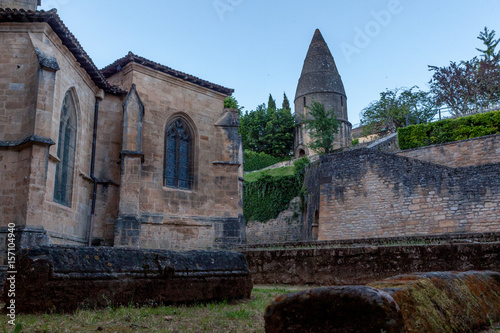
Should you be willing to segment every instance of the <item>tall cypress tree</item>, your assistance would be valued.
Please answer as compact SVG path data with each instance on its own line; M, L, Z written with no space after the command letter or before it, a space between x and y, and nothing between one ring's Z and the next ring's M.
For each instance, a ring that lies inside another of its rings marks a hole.
M276 103L274 99L273 99L271 94L269 95L268 108L268 113L272 113L276 111Z
M287 110L291 110L289 101L286 95L286 93L284 93L284 96L282 105L282 109Z

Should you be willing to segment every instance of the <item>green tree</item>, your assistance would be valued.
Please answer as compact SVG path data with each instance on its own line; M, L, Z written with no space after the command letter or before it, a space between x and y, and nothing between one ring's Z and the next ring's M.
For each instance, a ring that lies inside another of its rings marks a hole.
M289 101L286 95L286 93L284 93L283 101L282 105L282 109L287 110L291 110Z
M489 31L487 27L485 27L483 31L482 30L477 38L483 42L483 43L486 47L486 49L482 50L478 48L475 49L483 54L484 59L491 59L495 57L500 57L500 51L497 52L496 49L500 41L500 37L499 39L495 39L495 30Z
M363 109L361 113L361 123L364 127L363 132L364 135L378 133L382 131L395 132L398 128L406 126L407 119L411 123L421 123L430 121L436 113L435 103L429 93L418 90L417 86L410 88L398 88L391 90L387 90L380 93L380 99L372 102L369 106Z
M224 108L235 109L239 109L237 110L242 111L244 107L243 106L239 106L238 101L232 96L228 96L224 101Z
M269 101L271 105L260 104L254 111L246 112L240 116L240 133L242 137L244 149L258 152L262 152L277 157L289 156L292 152L293 146L295 121L290 109L276 109L276 103L270 94Z
M262 152L265 145L263 138L265 134L265 129L267 122L267 109L265 104L260 104L255 110L244 113L240 116L240 123L239 132L242 137L243 146L245 150L251 150L257 152Z
M279 157L288 156L292 152L294 139L294 118L289 109L278 109L273 112L268 110L268 116L265 131L265 147L264 152L271 155Z
M277 109L275 100L273 98L271 94L269 94L268 107L267 106L268 112L273 113Z
M500 51L496 51L496 48L500 42L500 39L495 39L495 30L489 31L486 27L480 33L477 38L483 42L485 49L475 48L482 53L480 57L475 57L468 61L454 62L450 62L449 66L441 67L433 66L429 66L429 70L434 72L430 82L431 91L435 96L436 102L440 105L447 105L451 110L454 115L464 115L481 109L497 102L500 98Z
M318 102L313 101L310 106L307 106L309 115L307 118L303 118L302 121L309 133L311 141L308 145L308 147L322 155L325 154L329 154L333 149L334 137L338 130L341 123L337 119L333 108L327 111L324 105Z

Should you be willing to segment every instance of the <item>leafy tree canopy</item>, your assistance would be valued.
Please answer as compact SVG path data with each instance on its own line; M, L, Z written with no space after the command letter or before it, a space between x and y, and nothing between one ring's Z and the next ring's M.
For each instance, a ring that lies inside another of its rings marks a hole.
M495 30L490 31L485 27L477 38L483 42L485 49L476 49L483 54L468 61L454 62L450 62L449 66L441 67L433 66L429 66L429 70L434 73L430 82L431 87L431 91L435 96L438 104L448 106L454 115L464 115L481 109L497 102L500 98L500 51L496 51L500 39L495 39Z
M495 50L498 45L500 41L500 37L499 39L495 39L495 30L489 31L487 27L485 27L483 31L482 30L477 38L482 41L485 46L486 46L486 49L482 50L478 48L476 48L476 50L482 53L484 58L490 59L495 57L499 57L500 55L500 51Z
M245 113L240 116L240 133L242 137L244 149L258 152L262 152L277 157L282 157L290 155L293 149L294 131L295 125L294 118L290 109L277 109L275 101L270 93L268 107L264 104L259 105L255 110Z
M231 96L228 96L224 101L224 108L235 109L239 109L237 110L241 111L245 108L243 106L239 106L238 102L235 97Z
M285 92L284 94L282 106L282 109L287 110L291 110L289 101Z
M402 87L384 91L380 93L380 99L373 102L361 112L361 123L364 127L363 133L364 135L386 131L393 133L399 128L406 126L406 122L413 123L418 123L430 121L436 113L435 103L429 93L418 90L417 86L409 88Z
M337 119L333 108L327 111L324 105L318 102L313 101L310 106L307 106L308 110L308 117L301 119L302 122L305 126L309 133L311 140L308 147L322 155L325 154L329 154L333 149L334 137L338 130L341 123Z

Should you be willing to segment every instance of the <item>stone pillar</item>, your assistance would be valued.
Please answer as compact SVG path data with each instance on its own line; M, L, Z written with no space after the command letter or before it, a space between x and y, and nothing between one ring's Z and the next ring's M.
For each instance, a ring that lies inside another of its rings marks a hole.
M234 205L239 215L224 218L222 222L216 226L216 242L219 248L229 248L235 245L246 243L245 220L243 216L243 150L241 137L238 133L239 123L238 109L224 109L221 115L215 125L219 131L219 138L217 150L217 160L212 163L219 168L224 168L226 177L221 185L225 193L229 195L229 200L234 200Z
M114 235L114 246L119 247L140 247L140 240L141 226L139 204L141 175L144 156L142 152L142 127L144 111L144 107L134 84L131 89L123 104L124 112L123 135L123 149L121 153L122 163L119 208L119 215L115 222Z
M39 65L35 81L37 94L34 100L35 118L32 135L24 140L16 149L29 151L29 173L26 179L28 187L26 202L26 214L25 221L17 221L15 234L16 250L36 246L49 244L49 239L41 223L42 217L45 210L45 198L47 186L47 176L49 161L49 149L56 149L55 142L51 139L56 73L60 69L55 57L47 46L34 38L32 41Z

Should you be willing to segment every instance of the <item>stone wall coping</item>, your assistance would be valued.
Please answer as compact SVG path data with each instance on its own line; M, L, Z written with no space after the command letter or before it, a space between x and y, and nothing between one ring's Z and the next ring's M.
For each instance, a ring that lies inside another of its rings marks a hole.
M310 247L314 248L335 247L350 247L373 246L380 246L397 243L408 243L410 244L420 242L453 243L496 242L500 242L500 232L493 232L491 233L464 233L442 234L415 236L387 237L383 238L366 238L324 241L279 242L273 243L259 243L239 246L237 250L247 252L278 248L282 248L286 249Z

